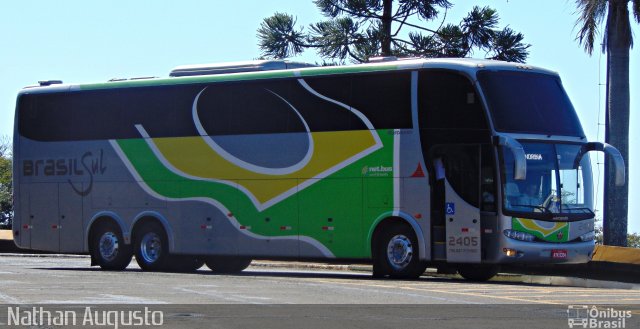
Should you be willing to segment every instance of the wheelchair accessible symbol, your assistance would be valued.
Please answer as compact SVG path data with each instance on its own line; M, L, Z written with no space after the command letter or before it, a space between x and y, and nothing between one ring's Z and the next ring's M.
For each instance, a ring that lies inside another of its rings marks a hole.
M455 213L455 203L446 203L446 206L445 211L447 215L454 215Z

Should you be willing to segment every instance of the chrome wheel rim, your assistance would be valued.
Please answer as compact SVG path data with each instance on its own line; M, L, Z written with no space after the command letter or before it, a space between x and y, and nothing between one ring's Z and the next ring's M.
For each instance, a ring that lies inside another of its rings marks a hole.
M403 235L395 235L389 242L387 248L387 258L389 263L393 269L397 270L401 270L405 268L411 261L413 256L413 250L411 240L407 237Z
M142 257L146 263L153 263L157 261L160 257L162 252L162 247L161 240L158 234L150 232L143 236L140 246L140 251Z
M118 238L116 234L112 232L105 232L101 237L99 241L99 250L101 258L108 262L113 261L117 257L119 249L119 242Z

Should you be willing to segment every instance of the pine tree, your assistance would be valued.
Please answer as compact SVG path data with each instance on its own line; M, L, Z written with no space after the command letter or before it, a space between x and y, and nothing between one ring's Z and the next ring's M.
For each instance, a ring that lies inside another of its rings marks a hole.
M365 62L371 57L379 56L418 57L469 57L478 52L484 53L485 58L518 62L524 62L528 55L529 44L522 43L524 36L508 27L498 29L499 18L496 11L488 7L474 7L459 24L445 24L444 19L438 28L432 29L423 24L437 20L438 15L452 7L451 3L447 0L314 0L315 4L327 20L311 24L307 32L302 28L296 27L296 20L292 15L285 13L277 13L264 19L257 32L260 48L264 58L283 58L295 56L310 48L315 50L325 60L342 62Z

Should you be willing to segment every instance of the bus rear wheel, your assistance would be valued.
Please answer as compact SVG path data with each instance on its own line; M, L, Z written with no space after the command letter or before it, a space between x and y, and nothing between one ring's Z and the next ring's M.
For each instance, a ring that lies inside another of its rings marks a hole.
M131 262L132 254L131 246L125 244L122 234L118 226L110 222L106 222L99 225L93 235L91 243L92 256L95 263L105 270L119 271L125 269L129 264Z
M169 257L168 248L168 241L167 236L162 225L157 222L145 222L135 233L135 243L134 241L136 261L140 267L142 269L146 271L160 271L168 269L168 261Z
M480 282L484 282L489 280L492 278L498 273L499 269L498 265L482 264L464 264L458 266L458 273L464 278L470 281Z
M205 261L206 266L212 271L216 273L220 273L229 274L239 273L246 269L251 263L252 259L243 257L208 257Z
M389 227L380 233L379 237L375 241L373 256L373 276L377 278L387 276L399 279L414 279L420 277L424 272L427 265L419 260L419 246L416 235L411 227L407 225L396 224Z

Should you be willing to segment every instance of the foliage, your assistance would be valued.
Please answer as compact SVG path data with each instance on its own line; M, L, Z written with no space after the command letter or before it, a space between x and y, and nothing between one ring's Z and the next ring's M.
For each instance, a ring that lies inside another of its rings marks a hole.
M607 53L606 110L605 141L618 149L627 165L629 158L630 85L629 76L629 51L633 45L633 36L631 31L630 16L634 17L636 22L640 24L640 0L575 0L579 17L576 23L578 30L576 38L588 54L592 54L601 28L604 22L604 32L602 40L602 51ZM608 158L605 162L605 170L603 242L609 245L624 246L628 241L627 229L628 217L628 182L620 187L615 185L615 171ZM632 15L629 9L631 3ZM628 177L628 166L626 171Z
M605 31L602 42L602 53L606 52L608 47L613 41L612 34L615 34L615 39L620 40L629 45L629 48L633 46L633 37L629 20L629 15L627 7L628 2L632 2L633 14L637 22L640 23L640 0L576 0L576 5L578 9L579 18L576 24L579 28L577 39L590 56L593 52L594 46L599 33L599 29L606 16Z
M638 233L628 233L627 236L627 247L632 248L640 248L640 234ZM596 244L603 245L603 231L601 226L596 224L595 229L595 233L596 239L595 237ZM597 224L600 220L596 218L596 222Z
M636 233L629 233L627 237L627 247L634 248L640 248L640 234Z
M426 28L424 24L414 24L414 22L424 23L434 21L442 11L446 12L453 5L447 0L313 0L317 7L327 19L310 25L308 31L296 27L296 19L291 15L284 13L277 13L264 19L257 31L258 41L264 58L284 58L298 55L308 48L315 49L322 58L342 62L348 59L353 62L364 62L374 56L465 57L473 55L475 51L484 52L484 56L491 59L524 62L527 56L530 45L522 43L524 36L507 27L498 30L499 16L493 8L475 6L459 24L444 24L444 18L437 29Z
M8 138L1 138L0 141L0 227L9 227L13 217L12 194L12 168L11 147Z

